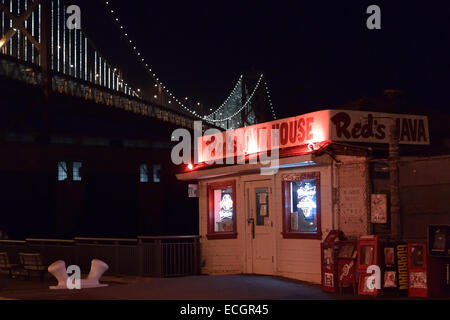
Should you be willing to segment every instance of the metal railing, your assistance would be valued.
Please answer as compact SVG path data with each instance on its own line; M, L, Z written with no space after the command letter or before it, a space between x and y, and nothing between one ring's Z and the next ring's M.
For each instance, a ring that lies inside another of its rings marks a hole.
M142 236L137 239L139 239L139 244L142 249L143 265L143 274L150 276L163 276L163 277L192 275L200 273L199 262L200 257L199 252L199 236L155 237L146 237Z
M87 238L75 238L71 240L43 239L27 239L23 241L0 240L0 252L7 252L12 263L19 264L19 252L30 253L40 253L45 264L49 265L58 260L64 260L68 266L74 264L80 266L83 273L88 273L92 259L97 258L109 264L109 269L105 274L114 275L147 276L156 277L169 277L195 275L200 273L199 262L200 257L199 236L164 236L156 237L142 236L135 239Z

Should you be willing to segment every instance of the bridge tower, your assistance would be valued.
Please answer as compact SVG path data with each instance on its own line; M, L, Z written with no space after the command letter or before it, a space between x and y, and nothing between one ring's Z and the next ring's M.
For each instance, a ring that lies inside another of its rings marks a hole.
M252 99L248 106L241 111L241 119L243 126L253 125L253 124L266 122L274 120L270 112L270 107L266 90L262 83L257 83L260 81L261 72L248 72L244 74L241 88L242 92L242 106L250 99ZM254 94L251 98L251 91L258 86L258 89L254 93Z
M51 21L51 11L52 1L46 0L34 0L21 2L9 0L0 2L0 12L3 16L2 27L2 37L0 40L0 53L12 56L14 58L28 61L40 66L40 72L42 75L42 97L34 103L30 103L21 113L21 119L31 114L37 116L38 130L45 135L49 130L49 125L48 108L52 87L51 52L50 53Z
M35 0L29 3L27 2L26 10L17 9L17 14L13 8L14 1L11 2L9 9L4 3L0 3L0 12L4 14L9 23L9 27L7 21L3 23L6 29L4 30L2 39L0 39L0 53L6 53L9 51L12 56L21 59L31 52L33 55L32 59L36 61L40 60L40 64L44 71L50 71L50 61L51 57L49 48L50 44L50 37L51 1L41 0ZM28 20L32 17L33 30L30 32L27 26ZM17 35L18 39L18 43L17 47L13 46L13 37Z

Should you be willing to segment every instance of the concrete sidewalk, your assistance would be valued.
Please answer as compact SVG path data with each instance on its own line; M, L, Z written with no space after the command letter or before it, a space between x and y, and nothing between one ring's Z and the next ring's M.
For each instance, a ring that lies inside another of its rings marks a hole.
M40 283L38 279L30 281L15 279L10 280L7 287L0 292L0 297L12 299L38 300L59 300L63 299L74 300L193 300L288 300L309 299L319 300L344 298L337 295L324 293L318 285L303 283L296 281L265 276L247 275L223 275L219 276L199 276L172 278L105 278L103 282L110 283L110 287L78 290L49 290L48 285L54 285L54 281L48 280Z

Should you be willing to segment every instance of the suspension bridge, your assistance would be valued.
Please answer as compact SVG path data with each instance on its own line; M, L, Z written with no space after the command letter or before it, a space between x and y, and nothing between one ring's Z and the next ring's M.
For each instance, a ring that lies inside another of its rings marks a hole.
M57 94L76 98L96 104L132 112L141 116L153 118L179 126L192 128L194 121L201 120L208 125L224 129L231 129L277 119L267 83L263 74L241 75L228 96L221 105L200 110L196 105L189 104L186 98L178 98L158 76L138 49L134 45L132 37L117 17L112 3L105 1L104 8L111 17L111 23L115 24L119 37L118 43L128 47L148 75L148 82L152 83L153 90L142 90L133 86L126 72L120 67L109 62L108 52L101 52L90 38L88 33L96 31L83 29L83 24L77 28L69 28L67 22L71 14L67 9L71 5L70 1L60 0L0 0L0 77L14 81L19 81L42 90L46 96Z

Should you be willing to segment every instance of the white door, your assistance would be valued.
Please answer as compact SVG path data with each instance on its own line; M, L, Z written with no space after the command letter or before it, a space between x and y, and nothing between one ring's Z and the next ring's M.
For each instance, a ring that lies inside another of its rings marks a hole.
M271 189L271 180L266 181L246 182L245 192L247 217L246 231L247 247L247 272L257 274L265 274L269 275L274 273L274 251L275 247L274 238L274 213L272 209L273 205Z

